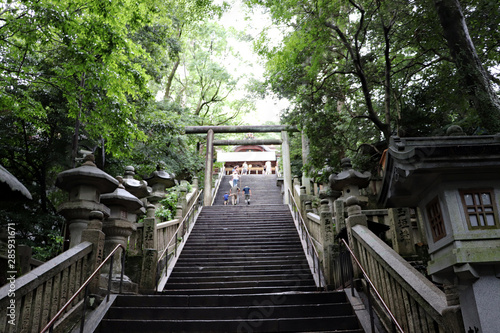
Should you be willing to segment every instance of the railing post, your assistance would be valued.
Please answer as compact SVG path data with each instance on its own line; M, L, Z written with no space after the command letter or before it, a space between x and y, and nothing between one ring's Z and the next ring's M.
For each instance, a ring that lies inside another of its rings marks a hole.
M334 205L335 223L336 230L335 231L336 234L339 234L344 227L346 227L345 216L345 208L344 210L345 201L342 199L338 199L334 201Z
M141 270L141 276L139 290L142 293L153 293L156 288L156 273L158 256L156 231L155 209L154 205L148 205L147 210L147 216L144 220L143 241L143 256Z
M367 293L368 305L370 321L371 328L371 332L374 333L375 333L374 321L374 317L372 304L371 295L370 285L371 284L367 283ZM353 287L352 290L354 290Z
M83 333L85 322L86 309L88 294L88 290L89 286L88 284L85 288L83 304L82 309L82 316L80 324L80 333Z
M122 258L121 272L120 279L119 290L119 294L123 293L122 292L123 281L125 268L125 251L122 247L122 255L121 260Z
M346 203L347 207L348 217L346 221L348 237L348 242L356 257L361 258L358 248L355 243L355 240L352 235L352 227L356 225L362 225L367 226L367 217L361 212L361 208L359 205L359 201L357 197L351 196L346 199ZM361 273L359 269L356 265L353 264L354 274L357 278Z
M112 276L114 260L114 254L113 254L110 260L110 264L108 280L108 285L107 290L106 301L109 302L110 292L111 294Z
M88 271L92 272L99 266L104 258L104 251L105 235L102 231L102 222L104 215L101 211L90 211L90 220L87 229L82 232L82 241L87 241L93 243L93 249L91 255L89 259L89 266ZM95 279L90 282L90 293L97 293L99 286L99 279Z
M187 213L188 204L187 201L187 181L181 181L181 185L179 189L178 205L179 204L180 204L182 211L182 217L185 217Z
M344 288L345 288L345 283L344 279L345 275L344 273L345 269L344 257L344 253L341 249L339 252L339 260L338 260L340 268L339 269L340 273L341 287ZM342 247L340 243L339 245L339 249L343 248Z
M321 200L320 217L320 241L322 245L322 250L323 256L322 260L325 274L325 278L327 285L333 285L333 246L334 242L333 227L333 220L332 215L329 208L329 200L323 199Z

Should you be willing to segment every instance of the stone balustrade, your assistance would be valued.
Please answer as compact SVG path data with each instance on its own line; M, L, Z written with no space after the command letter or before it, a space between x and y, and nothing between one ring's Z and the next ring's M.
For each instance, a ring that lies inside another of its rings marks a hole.
M37 268L13 281L0 288L0 332L8 333L21 332L39 332L74 294L93 271L88 267L93 247L91 242L82 242ZM79 313L82 305L83 292L69 308L67 313Z
M447 306L447 295L413 267L396 252L371 232L365 225L354 225L352 229L352 241L351 248L357 249L359 255L358 259L386 303L404 330L409 333L432 332L463 332L462 320L459 306ZM390 327L390 322L386 322L387 327ZM384 320L384 316L379 317Z

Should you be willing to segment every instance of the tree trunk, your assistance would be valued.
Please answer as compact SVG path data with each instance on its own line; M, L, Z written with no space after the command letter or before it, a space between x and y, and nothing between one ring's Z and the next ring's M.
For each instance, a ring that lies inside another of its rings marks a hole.
M434 0L435 5L451 54L457 67L458 73L464 84L472 106L476 111L481 120L481 126L488 132L492 134L500 132L500 100L492 88L488 73L485 70L476 52L475 47L470 37L461 6L458 0Z
M75 123L75 128L73 136L72 145L72 160L71 162L72 168L76 168L76 159L78 155L79 136L80 128L81 124L80 119L83 107L83 100L82 93L80 93L78 104L79 109L77 117ZM85 74L83 74L79 84L81 91L83 91L85 86Z
M173 79L175 75L177 69L180 63L180 58L178 58L174 64L174 65L167 79L166 87L164 96L164 100L166 100L170 99L170 92L172 84Z

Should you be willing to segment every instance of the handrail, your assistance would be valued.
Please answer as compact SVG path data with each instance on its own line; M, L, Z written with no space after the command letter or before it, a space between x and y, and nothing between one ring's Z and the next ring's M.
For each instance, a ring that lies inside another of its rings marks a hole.
M395 330L396 327L400 332L404 333L404 332L400 325L393 314L388 307L382 298L382 297L374 285L363 267L345 240L341 238L341 240L361 271L364 277L368 284L367 296L368 298L370 315L372 328L372 333L374 329L373 319L372 308L370 304L370 288L372 288L375 294L390 317L393 325L393 332L397 332ZM352 281L351 283L351 288L354 288ZM351 278L352 280L352 273Z
M177 240L180 229L184 227L185 221L188 221L191 217L195 208L201 206L200 198L203 192L203 190L198 193L196 197L193 201L193 203L188 211L179 224L178 227L164 249L160 254L157 261L157 268L159 268L160 264L163 259L165 255L168 255L168 250L170 246L174 245L174 257L177 253L177 249L178 247ZM168 258L164 269L167 270L168 268ZM186 230L186 235L190 231L188 227ZM183 237L183 242L185 242L187 237ZM161 275L160 271L156 274ZM159 280L156 282L158 284Z
M64 312L69 305L73 302L83 289L85 289L85 293L84 300L82 317L80 329L80 333L84 332L83 331L85 319L86 301L88 294L88 285L91 281L97 274L107 261L111 259L110 266L109 276L108 281L108 287L106 301L109 302L109 298L111 287L111 280L113 265L113 260L115 252L121 247L123 251L122 258L122 266L120 282L119 293L123 292L122 291L122 287L124 271L124 266L125 256L124 254L126 250L124 246L119 243L111 252L105 260L99 265L85 282L65 304L56 314L49 322L39 333L45 333L48 329L50 333L52 333L55 322Z
M326 289L326 284L323 270L319 255L313 243L313 239L310 234L307 228L298 206L292 193L290 188L288 188L288 194L291 201L292 205L289 205L297 228L301 235L303 239L305 238L307 249L306 255L312 258L313 266L313 274L317 274L318 283L318 287ZM293 216L294 212L297 216ZM310 253L312 248L312 254Z

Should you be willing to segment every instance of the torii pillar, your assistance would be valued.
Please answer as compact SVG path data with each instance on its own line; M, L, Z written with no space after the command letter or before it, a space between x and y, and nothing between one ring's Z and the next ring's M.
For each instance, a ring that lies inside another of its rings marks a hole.
M292 188L292 180L290 160L290 153L288 133L287 131L281 131L282 139L282 161L283 165L284 191L284 203L288 205L289 201L288 190Z
M303 131L301 136L302 142L302 160L304 166L307 162L309 158L310 146L309 140L307 136ZM314 191L311 187L311 178L305 173L307 172L303 172L302 175L302 186L305 186L306 190L306 194L311 195Z
M207 133L206 157L205 164L205 168L204 191L204 206L210 206L212 202L212 188L213 158L214 154L213 153L213 149L214 133L213 129L209 129Z

